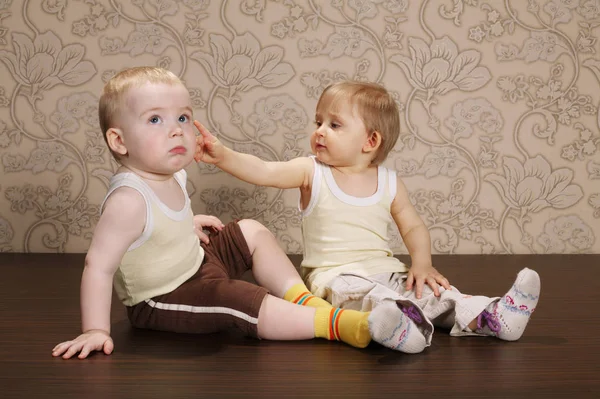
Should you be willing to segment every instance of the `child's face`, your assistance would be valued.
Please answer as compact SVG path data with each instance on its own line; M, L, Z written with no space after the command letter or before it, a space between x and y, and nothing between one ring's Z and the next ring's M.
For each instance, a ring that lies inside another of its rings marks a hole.
M192 161L196 142L195 133L192 122L192 106L188 91L182 84L157 84L147 83L142 86L130 89L123 100L122 109L118 117L118 123L123 135L124 144L127 150L127 156L122 158L122 162L125 166L142 172L159 175L170 175L183 168Z
M351 166L357 164L361 158L369 155L363 153L363 147L366 143L368 139L368 133L363 121L355 107L348 101L344 101L336 105L335 112L331 112L332 108L329 104L325 104L321 109L317 109L315 123L316 121L316 128L311 137L311 148L318 160L331 166Z

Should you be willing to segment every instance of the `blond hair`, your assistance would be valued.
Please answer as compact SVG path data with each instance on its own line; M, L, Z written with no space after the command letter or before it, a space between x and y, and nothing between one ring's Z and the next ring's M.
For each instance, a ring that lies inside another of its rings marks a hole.
M395 101L390 94L383 86L374 83L353 81L348 80L335 83L325 88L317 104L317 113L322 112L325 108L335 112L342 104L347 103L357 107L358 115L363 122L368 133L379 132L381 137L381 144L370 164L377 165L383 162L396 143L399 136L400 126L400 120L399 111Z
M123 108L123 100L127 92L132 88L139 87L147 83L158 84L158 83L171 84L183 84L175 74L168 70L157 67L142 66L129 68L121 71L111 78L104 86L99 102L98 115L99 113L99 122L105 142L108 144L106 133L112 127L114 127L115 120L119 113ZM117 160L119 156L111 151Z

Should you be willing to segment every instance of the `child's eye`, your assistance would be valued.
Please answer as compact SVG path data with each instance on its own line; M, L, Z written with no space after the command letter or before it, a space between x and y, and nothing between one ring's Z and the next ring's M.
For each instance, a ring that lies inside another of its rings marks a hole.
M151 116L148 121L150 122L148 123L155 124L160 123L161 119L159 116L153 115L155 116Z
M180 116L179 116L178 120L180 123L184 123L188 122L190 118L186 115L185 114Z
M318 121L316 121L314 122L317 127L320 127L322 124L322 122Z
M332 124L330 125L332 129L335 129L340 127L341 126L337 123L333 122L334 123L330 123Z

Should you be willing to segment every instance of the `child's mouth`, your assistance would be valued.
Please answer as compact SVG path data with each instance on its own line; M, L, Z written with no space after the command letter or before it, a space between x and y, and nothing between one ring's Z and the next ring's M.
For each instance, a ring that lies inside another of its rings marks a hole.
M185 147L181 146L178 146L170 150L170 153L175 154L185 154L187 151Z

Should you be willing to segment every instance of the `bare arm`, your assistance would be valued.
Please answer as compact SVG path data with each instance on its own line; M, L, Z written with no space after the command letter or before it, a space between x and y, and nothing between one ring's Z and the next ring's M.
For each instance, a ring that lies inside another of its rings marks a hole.
M129 188L119 188L108 199L105 205L104 211L96 227L93 239L87 254L81 285L82 332L95 329L110 332L110 313L113 277L127 248L140 236L145 225L145 216L146 206L144 200L138 192Z
M110 315L113 277L127 248L141 235L145 224L145 214L146 206L142 197L134 190L130 188L118 188L108 199L101 217L95 229L93 238L86 257L81 283L81 300L82 334L74 340L61 343L53 349L53 355L69 358L79 352L79 358L85 358L91 352L102 349L106 354L110 354L114 348L110 334Z
M198 144L195 159L201 161L215 165L226 172L246 182L257 185L281 188L306 188L310 186L313 172L313 161L305 157L296 158L286 162L270 162L264 161L253 155L240 153L226 147L203 126L195 120L195 125L201 134L198 138Z
M225 147L223 161L216 163L219 168L233 175L242 180L256 185L274 187L283 189L290 188L298 188L307 187L311 181L313 164L312 160L306 157L296 158L286 162L270 162L264 161L252 155L237 152Z
M431 287L435 295L439 297L439 290L438 283L447 289L451 288L448 280L437 271L432 265L431 250L431 240L429 231L413 205L410 201L409 195L403 182L398 177L397 184L397 192L391 206L391 213L411 257L411 266L407 280L407 289L412 289L416 281L416 295L419 299L422 294L423 284L426 283Z

